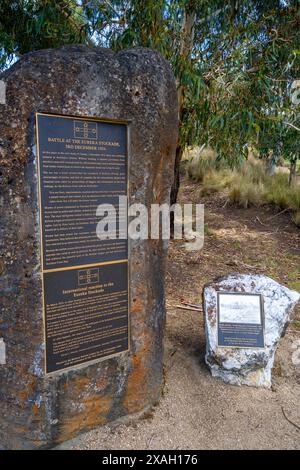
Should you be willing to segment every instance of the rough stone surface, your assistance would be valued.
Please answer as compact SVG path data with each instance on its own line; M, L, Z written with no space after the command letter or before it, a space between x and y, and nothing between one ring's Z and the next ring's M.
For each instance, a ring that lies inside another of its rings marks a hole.
M204 287L204 304L206 335L206 353L205 360L210 369L213 376L218 377L228 383L236 385L244 385L271 388L271 375L275 354L279 340L283 336L290 319L290 314L300 297L299 293L292 291L276 282L270 278L262 275L235 274L224 278L218 279ZM228 348L217 346L217 291L255 293L263 294L264 301L265 323L265 349Z
M0 274L1 303L0 334L6 345L6 366L0 366L0 447L15 449L48 447L73 437L80 432L122 416L146 410L160 399L162 385L163 334L165 319L163 275L167 245L159 240L135 241L130 245L130 293L131 351L105 361L45 377L43 373L44 352L40 261L38 227L37 190L35 151L35 113L40 112L125 119L131 120L130 165L129 184L130 201L145 204L168 202L172 180L175 149L178 129L176 87L170 66L158 53L140 48L115 53L109 50L79 46L70 46L55 50L40 51L25 56L0 77L6 83L6 105L0 105L0 171L1 189L0 198L1 216L0 223L1 237Z

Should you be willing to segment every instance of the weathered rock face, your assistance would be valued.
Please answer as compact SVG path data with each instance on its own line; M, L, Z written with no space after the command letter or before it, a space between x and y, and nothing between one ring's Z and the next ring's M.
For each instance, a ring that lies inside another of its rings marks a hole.
M41 112L131 120L130 163L129 188L130 202L146 204L168 202L169 198L178 128L176 87L170 66L158 53L145 49L134 49L116 53L103 49L91 49L84 46L69 46L56 50L41 51L27 55L0 77L6 83L6 105L0 105L0 143L1 217L0 222L2 250L0 258L0 277L1 299L0 334L6 344L6 365L0 365L0 447L17 449L47 447L73 437L78 433L122 416L145 410L159 400L162 384L163 335L165 317L163 277L166 246L161 240L134 241L130 247L130 297L131 351L92 365L82 366L50 376L44 376L44 357L41 277L39 244L35 136L35 112Z
M270 388L271 384L271 374L276 350L279 340L284 333L290 319L290 315L300 296L297 292L288 289L268 277L260 275L240 275L236 274L215 281L204 287L204 305L206 332L206 353L205 360L210 369L213 376L218 377L228 383L236 385L245 385ZM265 349L218 347L217 316L217 292L228 292L239 292L257 294L262 294L264 301L265 327Z

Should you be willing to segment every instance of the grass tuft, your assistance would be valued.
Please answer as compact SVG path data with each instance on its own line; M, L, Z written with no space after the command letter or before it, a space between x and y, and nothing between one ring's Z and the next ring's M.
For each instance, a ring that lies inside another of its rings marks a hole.
M217 161L214 152L208 150L200 152L193 149L189 158L189 152L186 156L185 166L188 176L195 181L201 183L201 195L207 195L218 192L223 192L230 202L246 208L250 206L260 206L266 204L272 204L276 206L280 209L288 209L296 213L293 219L296 225L300 226L300 185L289 186L288 181L288 174L283 172L279 172L272 176L267 174L265 164L261 161L256 159L252 156L238 168L233 170L224 164Z
M293 219L294 223L299 227L300 227L300 211L297 211L294 216Z

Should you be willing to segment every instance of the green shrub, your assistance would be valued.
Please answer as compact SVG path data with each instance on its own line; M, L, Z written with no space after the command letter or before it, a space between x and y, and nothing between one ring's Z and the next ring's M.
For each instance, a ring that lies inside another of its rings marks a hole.
M290 187L288 183L288 174L277 173L272 177L266 177L265 185L266 191L265 195L267 202L275 205L282 209L286 208L291 210L300 211L300 186L294 186Z
M297 187L290 188L289 195L290 207L295 210L300 214L300 188L299 186Z

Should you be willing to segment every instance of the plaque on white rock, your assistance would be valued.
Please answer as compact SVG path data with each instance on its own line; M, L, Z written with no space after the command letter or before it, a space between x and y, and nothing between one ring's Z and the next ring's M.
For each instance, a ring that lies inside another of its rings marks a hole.
M264 348L264 325L263 302L263 297L259 294L228 292L218 292L217 302L218 318L218 347L225 347L252 348Z
M206 338L206 351L205 360L213 376L221 378L224 382L236 385L244 385L271 388L271 373L274 362L275 353L281 337L284 333L289 322L292 311L300 297L299 293L290 290L267 276L252 274L241 274L235 273L211 282L204 287L204 303Z

